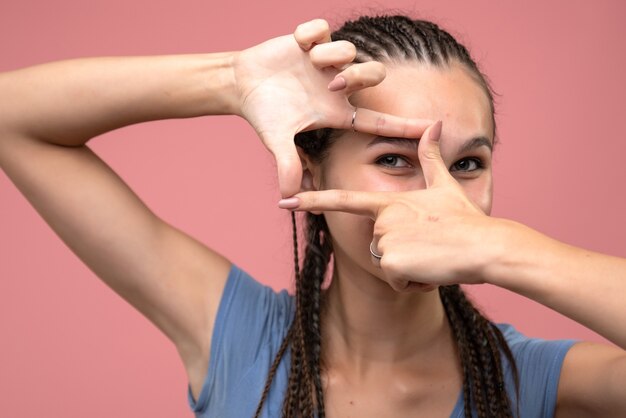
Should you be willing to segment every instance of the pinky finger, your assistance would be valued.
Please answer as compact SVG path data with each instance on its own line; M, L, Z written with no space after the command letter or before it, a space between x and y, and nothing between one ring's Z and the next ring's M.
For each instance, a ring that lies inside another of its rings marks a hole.
M298 25L298 26L294 32L294 37L302 50L307 51L311 49L314 44L319 44L329 42L331 41L329 23L323 19L315 19Z

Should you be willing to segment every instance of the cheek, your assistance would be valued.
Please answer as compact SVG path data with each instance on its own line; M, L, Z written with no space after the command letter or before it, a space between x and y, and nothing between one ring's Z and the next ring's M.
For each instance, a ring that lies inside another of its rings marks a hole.
M485 214L489 215L491 214L493 195L493 186L490 175L482 181L473 183L468 185L464 185L464 190L470 200L476 204Z
M374 267L370 260L369 245L373 237L373 228L374 222L368 217L339 212L323 212L333 239L333 245L336 257L339 253L343 260L349 260L361 266L371 267L373 272ZM399 191L403 189L393 177L381 174L379 170L366 164L350 164L346 163L339 166L329 167L324 171L320 183L321 189L337 189L359 191Z
M405 191L415 189L425 188L425 183L421 177L416 176L412 178L408 178L400 176L395 176L384 173L379 169L372 165L364 164L357 164L346 170L327 170L322 178L320 185L320 189L337 189L357 191Z
M339 253L344 260L351 260L362 266L372 266L370 258L369 245L373 237L373 221L366 217L338 212L325 212L324 214L333 239L333 246L336 257Z
M373 232L373 222L370 218L341 212L325 212L324 214L330 231L335 240L341 242L352 245L360 245L359 242L364 242L368 245L372 238Z

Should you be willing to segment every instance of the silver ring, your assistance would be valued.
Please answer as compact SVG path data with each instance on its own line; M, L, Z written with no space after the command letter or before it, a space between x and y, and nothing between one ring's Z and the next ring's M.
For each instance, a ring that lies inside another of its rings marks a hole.
M353 132L356 132L355 125L354 127L357 111L358 108L355 107L352 117L351 123L351 127Z
M373 250L372 245L373 247L373 242L372 240L369 247L371 255L378 260L380 260L382 257L383 256L378 254Z

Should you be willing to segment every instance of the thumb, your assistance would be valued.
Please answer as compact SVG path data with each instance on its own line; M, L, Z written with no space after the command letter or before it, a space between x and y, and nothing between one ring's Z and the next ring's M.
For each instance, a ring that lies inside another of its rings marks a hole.
M266 141L273 146L268 146L275 159L277 167L279 187L282 198L291 197L300 191L302 176L302 165L293 139L289 140L281 139L277 141Z
M427 187L428 188L439 185L446 184L450 177L449 173L442 158L440 148L440 138L442 127L442 121L438 121L426 130L419 142L418 149L418 155Z

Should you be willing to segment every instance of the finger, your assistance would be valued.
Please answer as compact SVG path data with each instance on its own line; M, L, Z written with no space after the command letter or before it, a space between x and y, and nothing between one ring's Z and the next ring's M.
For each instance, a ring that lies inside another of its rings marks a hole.
M356 56L356 47L350 42L341 40L341 41L330 42L319 45L317 45L310 50L309 54L311 61L316 68L323 68L332 66L340 69L353 61Z
M323 19L315 19L298 25L294 33L295 39L301 48L306 51L310 50L314 44L319 44L329 42L331 41L329 23Z
M264 141L274 157L277 165L277 169L280 193L283 198L291 196L299 192L302 178L302 166L295 144L292 140L284 140L269 138Z
M418 156L423 172L427 188L440 185L448 184L450 180L453 180L442 158L440 150L440 138L442 127L442 121L438 121L429 127L420 140L418 147Z
M344 90L344 93L348 96L354 92L369 87L374 86L382 82L386 75L386 68L382 63L375 61L370 61L363 63L359 63L351 65L340 73L336 75L334 80L329 85L329 89L332 91ZM343 79L343 83L339 84L336 80Z
M367 216L375 220L378 214L391 198L392 192L371 192L339 190L323 190L321 191L312 191L299 193L287 202L288 206L282 203L284 201L279 202L279 206L283 208L294 209L300 211L339 211L358 215Z
M375 111L364 108L358 108L357 113L354 119L353 129L357 131L382 136L412 138L418 138L422 137L427 128L434 122L431 120L406 118ZM353 127L348 125L344 129Z

